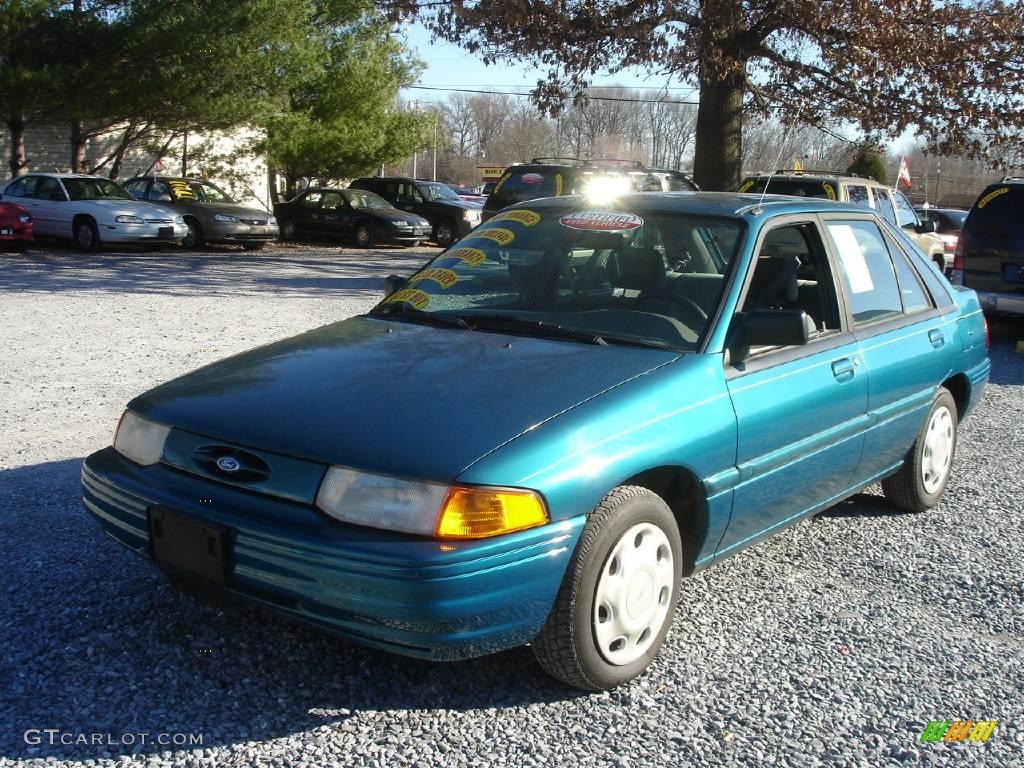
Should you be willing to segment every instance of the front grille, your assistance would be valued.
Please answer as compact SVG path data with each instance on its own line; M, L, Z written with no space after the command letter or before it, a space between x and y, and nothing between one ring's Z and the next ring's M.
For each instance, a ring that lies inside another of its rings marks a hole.
M265 226L269 221L265 219L253 219L239 218L240 223L255 226Z
M158 219L152 218L154 219L146 219L145 222L153 224L172 224L174 220L170 219L163 219L165 218Z

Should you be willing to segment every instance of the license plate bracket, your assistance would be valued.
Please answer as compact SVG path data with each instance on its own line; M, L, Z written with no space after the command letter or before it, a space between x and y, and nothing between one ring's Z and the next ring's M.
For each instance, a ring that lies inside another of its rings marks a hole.
M227 572L229 529L216 524L197 520L172 510L161 507L150 507L147 512L150 544L150 553L153 560L171 570L197 577L220 585L224 585Z
M174 230L173 227L160 227L158 230L158 236L162 238L172 238L174 234Z
M1003 262L1002 267L1002 280L1009 283L1024 284L1024 263Z
M0 228L0 236L6 236L13 235L13 229L9 228Z

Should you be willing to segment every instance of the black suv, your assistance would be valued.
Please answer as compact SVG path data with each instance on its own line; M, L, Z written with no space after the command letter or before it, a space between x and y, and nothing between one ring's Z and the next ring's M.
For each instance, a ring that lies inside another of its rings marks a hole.
M480 206L463 200L445 184L439 182L401 177L364 177L352 182L348 188L367 190L375 193L399 209L417 214L430 221L432 232L431 239L443 248L466 234L481 222Z
M1000 182L988 186L981 194L971 209L964 224L954 259L954 283L966 286L976 291L982 306L987 311L1024 316L1024 178L1007 177Z
M513 204L537 198L589 193L602 186L612 192L679 191L698 191L699 189L689 176L677 170L661 169L648 169L638 162L612 159L586 160L576 158L542 157L533 159L528 163L510 165L504 172L489 194L483 208L483 220L487 219L500 210Z

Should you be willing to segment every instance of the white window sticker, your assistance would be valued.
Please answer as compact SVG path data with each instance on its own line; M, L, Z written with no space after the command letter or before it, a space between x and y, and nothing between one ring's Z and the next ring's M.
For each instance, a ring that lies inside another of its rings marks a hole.
M641 217L630 213L611 211L588 210L574 213L560 217L559 221L562 226L572 229L590 231L613 232L625 232L642 227L644 222Z
M864 251L859 243L852 227L845 224L832 224L828 227L833 240L836 245L852 293L857 294L869 292L875 288L865 259Z

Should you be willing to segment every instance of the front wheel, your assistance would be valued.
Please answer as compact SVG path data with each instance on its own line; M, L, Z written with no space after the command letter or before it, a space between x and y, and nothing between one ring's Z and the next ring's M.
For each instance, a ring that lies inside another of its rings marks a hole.
M281 240L295 240L297 237L297 228L294 222L289 220L280 221L279 226L279 236Z
M198 221L192 218L187 218L185 220L188 230L186 235L181 242L183 247L190 250L197 250L205 247L205 238L201 226Z
M354 233L355 245L360 248L367 248L373 245L373 232L369 225L365 223L361 223L356 226Z
M883 492L888 500L896 506L909 512L927 512L938 504L948 484L957 441L958 416L955 400L947 389L940 387L934 396L931 408L915 442L898 472L882 481Z
M682 569L682 554L679 530L671 510L660 497L643 487L621 486L610 492L589 516L565 575L554 605L532 647L535 657L548 674L574 687L586 690L608 690L640 675L658 653L669 630L675 610Z
M454 242L456 238L456 232L454 224L449 221L442 221L435 227L434 236L434 240L441 248L446 248Z
M100 241L97 227L95 221L89 217L80 217L74 221L74 240L79 250L89 253L97 251L100 246Z

